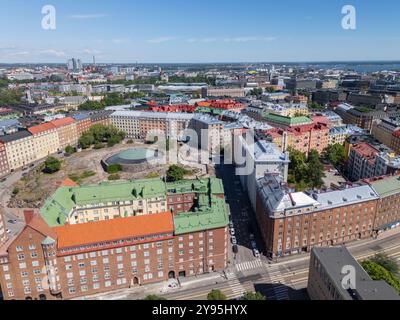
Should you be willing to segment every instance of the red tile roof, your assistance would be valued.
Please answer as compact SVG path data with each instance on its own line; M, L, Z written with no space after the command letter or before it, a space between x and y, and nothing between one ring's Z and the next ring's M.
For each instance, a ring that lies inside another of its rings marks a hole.
M66 118L57 119L49 122L52 124L56 127L58 128L64 126L69 125L74 123L76 121L71 117L64 117Z
M51 130L57 128L51 123L44 123L42 124L28 128L28 131L32 134L34 135L37 134Z
M133 217L123 218L118 218L110 220L63 226L54 228L54 230L57 234L58 238L58 248L70 248L79 246L104 242L109 241L113 241L148 235L154 235L173 232L174 228L172 212L165 212L167 213L153 214Z

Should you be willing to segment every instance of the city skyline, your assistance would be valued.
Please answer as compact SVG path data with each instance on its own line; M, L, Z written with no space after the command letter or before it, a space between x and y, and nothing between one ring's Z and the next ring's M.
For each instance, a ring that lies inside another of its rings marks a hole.
M96 5L74 1L51 1L56 10L56 30L45 30L41 28L43 2L35 0L21 6L22 1L13 1L4 1L0 22L2 29L7 31L0 42L0 63L62 63L72 57L81 57L83 62L91 62L94 54L98 63L180 63L267 62L338 61L395 61L398 48L396 30L399 26L394 14L399 4L393 1L376 4L366 4L361 1L351 1L356 10L356 30L346 30L342 28L342 7L347 4L341 0L322 4L312 0L299 4L293 1L290 10L283 4L252 0L251 4L231 3L224 0L217 3L206 1L199 3L187 3L180 1L148 3L141 1L119 1L112 4L96 0ZM22 25L16 18L19 13L24 20Z

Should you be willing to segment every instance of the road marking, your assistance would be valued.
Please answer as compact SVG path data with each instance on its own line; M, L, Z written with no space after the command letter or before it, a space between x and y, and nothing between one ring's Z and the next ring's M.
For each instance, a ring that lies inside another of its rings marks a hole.
M252 261L248 261L241 263L237 264L236 266L236 270L239 271L243 271L255 269L264 267L263 266L263 263L259 260L254 260Z

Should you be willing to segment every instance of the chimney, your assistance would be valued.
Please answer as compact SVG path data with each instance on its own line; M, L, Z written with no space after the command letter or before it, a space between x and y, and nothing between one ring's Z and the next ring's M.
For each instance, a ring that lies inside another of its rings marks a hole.
M28 224L31 222L35 215L35 211L33 210L24 210L24 213L25 223Z

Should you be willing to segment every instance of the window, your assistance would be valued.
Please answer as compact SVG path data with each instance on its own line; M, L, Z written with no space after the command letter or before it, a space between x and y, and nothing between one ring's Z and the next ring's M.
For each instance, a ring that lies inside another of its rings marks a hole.
M20 263L19 266L20 269L26 269L26 263Z

